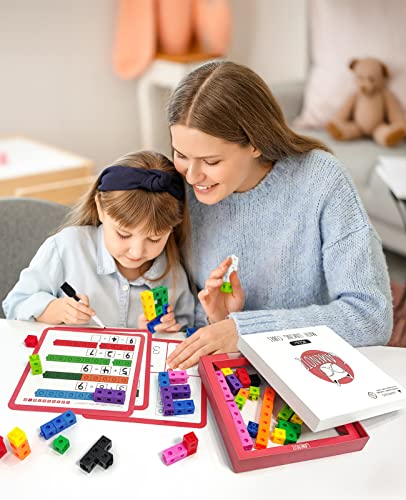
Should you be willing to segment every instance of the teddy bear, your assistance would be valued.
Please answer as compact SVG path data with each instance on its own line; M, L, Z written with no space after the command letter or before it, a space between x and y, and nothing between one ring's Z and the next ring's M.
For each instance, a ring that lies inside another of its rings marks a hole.
M365 136L370 136L378 143L385 146L394 146L406 137L406 121L402 109L395 96L384 86L389 75L386 65L374 58L363 58L350 61L349 67L355 74L358 89L353 95L349 96L335 115L326 125L326 129L335 140L350 140Z

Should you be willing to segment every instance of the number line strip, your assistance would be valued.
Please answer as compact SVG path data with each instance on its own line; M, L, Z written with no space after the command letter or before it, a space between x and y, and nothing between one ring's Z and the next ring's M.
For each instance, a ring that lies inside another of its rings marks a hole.
M55 398L66 399L89 400L93 400L93 392L71 391L58 390L44 389L37 389L35 392L35 397L40 397Z
M70 362L73 363L92 364L99 365L110 365L110 359L104 358L89 357L73 356L64 355L48 354L46 358L47 361Z
M123 344L107 343L100 343L99 345L99 349L113 350L128 351L132 351L132 352L136 349L134 345Z
M97 348L97 342L76 341L61 339L55 339L52 343L56 346L68 346L72 347L91 348Z

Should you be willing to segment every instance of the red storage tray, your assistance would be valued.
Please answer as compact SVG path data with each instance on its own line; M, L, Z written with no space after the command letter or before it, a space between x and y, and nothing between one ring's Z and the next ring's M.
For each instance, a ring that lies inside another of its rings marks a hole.
M205 356L200 359L198 370L209 400L231 462L234 472L240 472L326 457L362 450L370 437L361 424L356 422L338 427L334 430L339 434L336 436L299 442L294 444L274 446L263 449L253 449L249 451L244 450L218 381L215 371L227 367L234 368L244 367L254 371L247 359L238 353Z

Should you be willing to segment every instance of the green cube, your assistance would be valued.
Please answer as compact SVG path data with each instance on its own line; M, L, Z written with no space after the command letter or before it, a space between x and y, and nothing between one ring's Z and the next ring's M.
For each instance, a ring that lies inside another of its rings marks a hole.
M278 414L277 416L277 420L283 420L288 421L294 413L293 409L291 408L287 405L286 404Z
M38 354L34 354L29 356L29 361L31 369L31 373L34 375L42 374L42 367L39 355Z
M298 436L294 431L290 430L288 431L286 431L286 439L284 443L285 444L292 444L297 442L298 438Z
M249 399L254 401L258 400L258 399L260 395L260 391L259 387L251 386L250 385L249 392Z
M280 419L279 418L277 426L275 427L280 428L285 430L288 435L289 432L293 432L298 438L301 434L301 426L298 424Z
M246 398L242 396L239 396L237 395L234 400L236 404L240 411L243 407L246 401Z
M159 306L163 306L163 305L168 303L168 291L167 287L163 286L161 286L152 289L154 299L155 303Z
M65 437L61 435L60 435L53 441L52 445L55 451L56 450L59 454L64 454L70 446L70 444L69 440Z
M223 284L221 286L221 291L225 293L232 293L233 291L231 284L232 283L227 282L223 282Z

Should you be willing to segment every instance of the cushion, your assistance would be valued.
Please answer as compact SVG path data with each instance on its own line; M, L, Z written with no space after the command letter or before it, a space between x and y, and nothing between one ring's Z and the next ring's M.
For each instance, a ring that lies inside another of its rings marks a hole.
M311 136L319 140L328 146L343 165L354 182L366 209L373 222L377 219L389 225L403 233L404 227L399 212L398 208L394 202L387 185L383 181L376 172L376 167L379 156L384 155L388 156L388 149L366 138L362 138L355 141L347 141L343 142L332 139L325 130L313 130L310 134L308 130L295 128L295 131L301 134ZM390 150L390 156L395 156L406 157L406 142Z
M341 105L347 96L355 90L355 80L348 64L353 58L370 57L378 58L387 65L390 75L388 85L406 110L406 31L405 27L406 11L406 0L309 0L310 32L310 72L305 91L303 108L301 114L295 121L295 126L319 128L324 126L328 120Z

